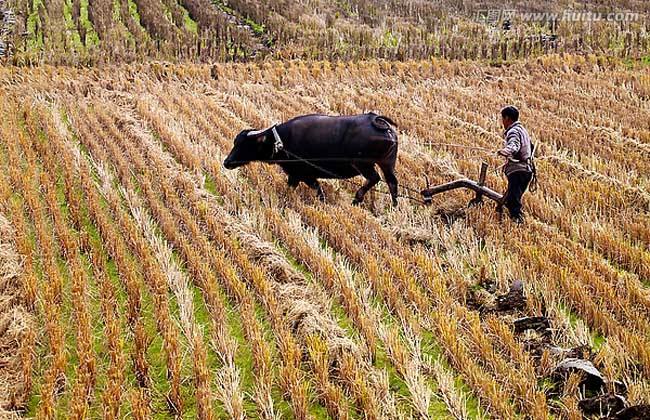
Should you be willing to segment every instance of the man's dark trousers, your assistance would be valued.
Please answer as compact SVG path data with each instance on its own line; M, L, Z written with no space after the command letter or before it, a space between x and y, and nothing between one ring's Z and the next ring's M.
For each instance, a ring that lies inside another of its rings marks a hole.
M532 176L532 172L522 171L516 171L507 176L508 182L508 187L504 197L503 203L508 210L512 219L519 220L522 218L522 197L531 182Z

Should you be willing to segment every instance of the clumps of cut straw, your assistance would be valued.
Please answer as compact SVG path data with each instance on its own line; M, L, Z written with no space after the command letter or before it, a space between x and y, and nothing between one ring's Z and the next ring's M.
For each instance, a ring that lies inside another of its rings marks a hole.
M29 390L23 374L23 364L21 360L21 351L25 340L32 334L32 315L23 303L21 279L23 274L22 259L18 252L14 241L16 233L7 218L0 214L0 304L3 308L0 318L0 346L3 356L3 361L0 367L0 417L5 418L18 418L15 411L23 408L27 400Z
M253 260L265 267L269 273L273 275L276 280L273 284L280 298L280 302L287 321L295 333L304 341L315 334L325 338L330 354L340 354L344 352L359 353L357 345L351 340L331 316L328 303L323 302L324 297L311 287L304 276L291 266L284 256L270 243L236 225L231 225L235 231L243 248Z

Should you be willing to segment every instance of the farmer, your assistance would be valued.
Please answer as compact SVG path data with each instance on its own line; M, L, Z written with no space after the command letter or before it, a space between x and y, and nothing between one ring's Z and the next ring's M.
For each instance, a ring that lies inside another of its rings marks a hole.
M519 121L519 110L513 106L506 106L501 112L503 126L505 130L504 135L504 147L496 153L507 159L503 169L508 180L508 186L501 203L496 209L501 213L503 204L508 209L511 219L517 223L523 223L522 202L522 197L532 180L534 173L534 165L533 158L534 146L527 131Z

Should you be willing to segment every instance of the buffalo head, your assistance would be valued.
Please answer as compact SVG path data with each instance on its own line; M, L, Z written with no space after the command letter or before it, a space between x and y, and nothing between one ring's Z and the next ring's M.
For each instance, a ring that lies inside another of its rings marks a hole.
M269 134L272 127L264 130L243 130L235 138L233 148L227 157L224 161L224 167L227 169L234 169L254 161L268 160L272 157L274 145L273 136Z

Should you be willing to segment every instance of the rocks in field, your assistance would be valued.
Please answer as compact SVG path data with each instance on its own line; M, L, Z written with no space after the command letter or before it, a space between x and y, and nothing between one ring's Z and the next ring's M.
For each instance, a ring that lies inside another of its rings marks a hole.
M525 309L526 305L526 299L524 293L524 283L520 280L516 280L512 284L508 293L504 295L497 297L496 308L497 311L504 312L514 310L521 310Z
M492 312L496 306L496 300L494 296L485 289L479 288L481 289L473 290L471 291L467 301L468 306L482 313L488 312Z
M498 288L497 282L491 279L483 279L480 283L479 285L488 292L492 294L494 294L497 292Z
M638 405L625 408L612 416L605 418L608 420L645 420L650 419L650 405Z
M611 381L607 382L608 386L608 389L613 389L616 395L627 396L628 392L627 385L620 381L618 381L614 380L616 381Z
M511 286L508 293L496 296L496 284L485 282L478 285L478 287L471 290L467 299L467 304L471 307L483 313L504 312L509 312L517 310L524 310L526 307L526 299L524 293L524 285L522 281L516 279Z
M568 350L565 354L565 358L574 358L579 359L592 360L594 356L593 350L587 345L581 345Z
M558 382L565 382L571 373L577 373L582 375L582 380L579 385L587 391L598 392L606 382L599 370L588 360L573 358L566 358L557 365L552 375L552 379Z
M551 336L551 331L550 322L548 318L543 316L535 316L533 317L525 317L516 319L513 323L514 325L515 333L522 333L529 330L533 330L543 336Z
M609 416L615 413L617 413L624 409L627 404L626 400L623 396L614 394L605 394L583 399L578 403L579 409L587 416L592 416L596 415L603 416Z

